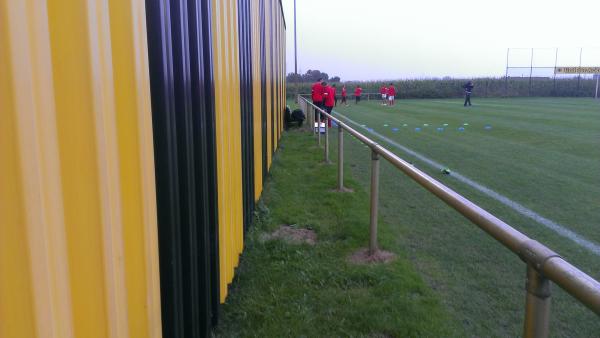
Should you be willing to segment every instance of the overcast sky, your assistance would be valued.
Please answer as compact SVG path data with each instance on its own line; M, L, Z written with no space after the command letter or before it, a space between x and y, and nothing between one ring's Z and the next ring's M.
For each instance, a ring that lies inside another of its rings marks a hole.
M451 76L456 77L503 76L505 72L507 47L559 47L558 64L564 66L577 66L579 62L579 48L583 46L582 65L600 66L600 0L494 0L459 1L448 0L297 0L298 58L298 71L303 73L310 69L318 69L332 76L339 75L343 80L368 80ZM287 26L287 72L294 72L293 35L293 0L282 0ZM534 61L536 65L554 65L555 49L535 51ZM530 50L511 50L510 64L529 66Z

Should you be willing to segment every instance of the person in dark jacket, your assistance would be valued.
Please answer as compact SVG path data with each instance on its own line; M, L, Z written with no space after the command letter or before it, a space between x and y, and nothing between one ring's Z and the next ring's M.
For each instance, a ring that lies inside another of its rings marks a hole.
M465 92L465 100L464 105L466 108L467 104L470 106L471 106L471 99L470 101L472 91L474 87L472 81L470 81L463 85L463 88Z

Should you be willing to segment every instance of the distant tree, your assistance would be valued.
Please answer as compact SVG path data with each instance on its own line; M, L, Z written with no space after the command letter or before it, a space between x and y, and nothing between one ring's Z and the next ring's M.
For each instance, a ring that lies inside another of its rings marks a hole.
M320 78L321 78L325 81L329 80L329 77L327 73L322 72L318 70L310 70L310 69L303 75L302 76L302 81L305 82L312 82L316 81Z
M286 81L290 83L301 82L302 80L302 76L301 74L289 73L286 77Z
M339 76L335 76L330 79L328 74L319 70L309 70L304 74L300 74L296 75L295 73L287 73L286 79L288 83L293 83L298 82L311 83L316 81L320 78L324 80L322 81L340 82L341 80Z

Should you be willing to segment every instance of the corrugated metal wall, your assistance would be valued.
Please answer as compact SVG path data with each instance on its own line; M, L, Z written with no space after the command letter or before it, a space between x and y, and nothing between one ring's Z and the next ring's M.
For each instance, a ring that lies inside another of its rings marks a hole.
M243 248L243 231L251 220L255 202L262 191L263 176L269 167L281 133L282 112L285 106L283 94L284 90L282 78L285 73L283 60L285 51L284 38L285 26L280 3L276 0L212 0L212 37L215 96L218 192L221 295L222 302L227 294L227 285L232 281L234 269L238 263L238 258ZM264 105L258 106L263 94L267 94ZM259 148L260 143L266 137L265 148ZM265 56L264 63L260 62L261 56Z
M160 311L153 154L144 7L139 1L118 0L73 1L7 0L0 2L0 187L0 337L137 337L160 336Z
M285 25L279 0L97 0L77 1L55 0L0 0L0 337L204 337L217 320L219 304L224 302L244 245L244 232L250 222L282 130L284 102Z
M146 0L147 14L155 153L162 309L163 315L163 329L166 336L183 337L195 337L204 335L216 319L219 301L219 256L216 195L221 183L216 180L215 162L216 157L215 140L219 132L214 128L215 112L213 96L213 77L210 14L210 8L205 1L167 0Z

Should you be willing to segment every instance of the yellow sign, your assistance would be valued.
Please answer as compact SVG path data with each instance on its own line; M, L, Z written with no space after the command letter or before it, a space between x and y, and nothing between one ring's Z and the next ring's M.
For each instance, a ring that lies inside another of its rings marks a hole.
M600 67L556 67L555 70L555 74L600 74Z

